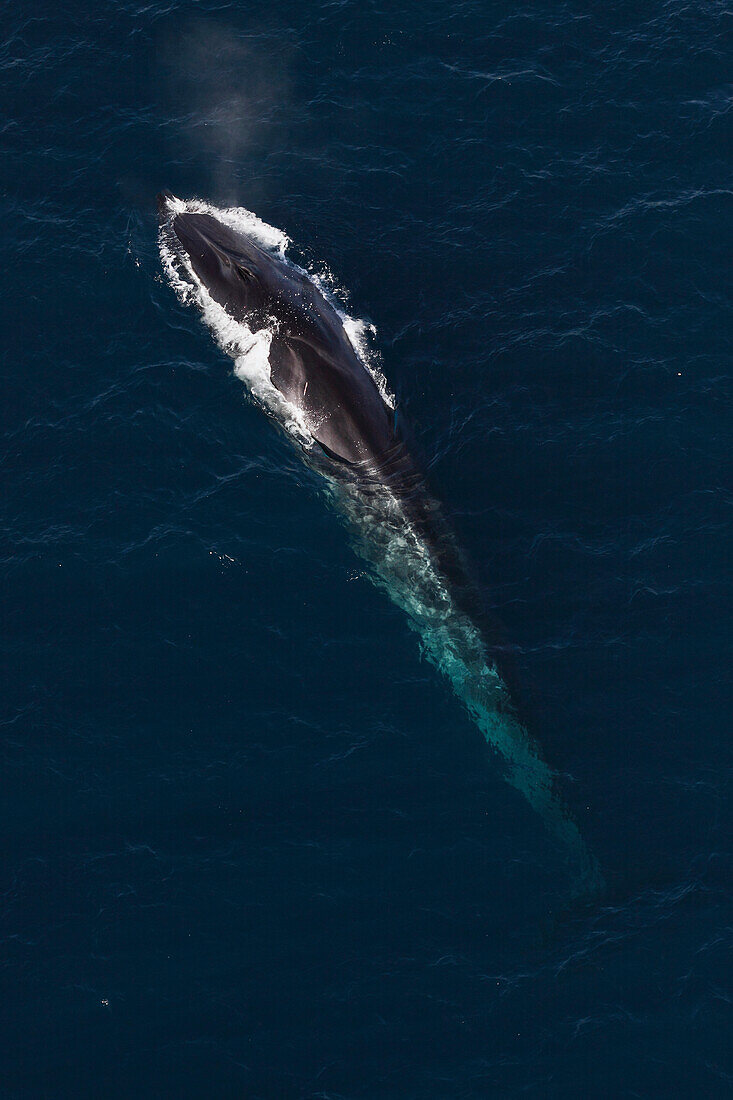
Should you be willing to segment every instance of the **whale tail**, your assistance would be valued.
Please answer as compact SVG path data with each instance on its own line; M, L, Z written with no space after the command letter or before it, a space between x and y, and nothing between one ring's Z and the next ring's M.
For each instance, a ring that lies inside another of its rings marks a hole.
M575 900L590 900L603 890L605 883L597 860L589 850L577 825L565 804L558 789L557 776L540 754L539 749L517 717L510 712L498 712L481 702L481 675L457 683L453 680L453 687L489 745L500 755L505 764L507 782L522 794L534 811L538 813L548 831L565 853L573 879L572 893Z
M384 485L365 494L362 488L331 480L331 495L336 508L348 521L356 551L371 567L371 577L406 614L411 627L419 635L424 656L445 676L485 740L504 762L506 780L526 799L565 854L573 879L572 893L575 900L596 897L604 887L602 873L559 793L557 776L542 757L540 749L519 718L504 679L493 660L482 634L467 609L466 588L452 584L445 572L445 563L453 557L445 545L446 524L435 524L443 544L434 551L423 527L426 515L440 517L432 503L412 506Z
M455 693L491 748L499 755L505 766L505 778L525 799L542 820L546 828L564 853L573 879L572 893L575 900L588 899L598 895L604 887L604 881L597 861L588 848L560 793L556 774L542 757L539 747L517 715L502 677L486 651L476 629L462 612L443 621L438 631L423 618L413 624L421 635L426 656L449 680Z

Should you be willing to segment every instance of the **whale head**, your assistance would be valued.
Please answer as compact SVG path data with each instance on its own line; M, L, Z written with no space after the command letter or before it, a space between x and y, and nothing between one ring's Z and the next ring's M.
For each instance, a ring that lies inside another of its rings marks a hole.
M246 229L233 228L228 219L195 209L164 191L157 198L164 239L185 270L234 321L243 322L250 331L266 329L270 335L268 358L270 382L289 406L295 408L303 423L329 459L342 463L381 465L397 448L393 411L385 402L374 379L357 354L345 330L342 317L307 273L280 254L261 246Z
M212 214L192 210L168 191L158 194L158 207L161 226L165 227L168 243L212 298L235 320L259 327L277 322L279 336L306 343L313 349L330 358L354 358L354 352L335 308L303 270L285 260L282 254L262 246L254 236L244 230L236 228Z
M274 259L250 237L230 227L211 215L179 208L180 204L170 192L164 191L158 195L158 209L161 223L168 224L176 250L186 259L196 277L206 288L209 294L233 319L242 320L266 308L272 297L272 271Z

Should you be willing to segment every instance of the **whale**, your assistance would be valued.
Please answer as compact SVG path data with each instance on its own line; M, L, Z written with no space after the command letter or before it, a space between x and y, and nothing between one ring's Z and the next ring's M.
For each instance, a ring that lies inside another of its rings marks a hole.
M172 231L188 257L195 275L206 287L209 294L234 320L271 317L278 327L270 347L271 381L285 399L299 410L312 435L326 456L337 462L383 469L397 445L393 413L380 394L374 379L356 353L335 309L302 270L278 261L257 244L206 213L183 212L173 216ZM171 199L161 193L158 207L165 210Z
M345 521L356 553L368 564L368 576L405 612L409 626L419 635L422 653L447 679L468 714L503 763L504 776L540 816L569 861L576 896L596 895L603 883L600 869L562 798L558 780L526 726L510 686L506 644L441 507L428 490L423 472L411 453L383 378L365 358L346 326L343 311L319 281L287 256L286 238L249 213L225 211L199 201L185 201L164 190L157 197L161 259L182 300L197 305L214 332L236 361L258 358L258 374L243 370L255 397L300 446L305 462L319 473L326 496Z

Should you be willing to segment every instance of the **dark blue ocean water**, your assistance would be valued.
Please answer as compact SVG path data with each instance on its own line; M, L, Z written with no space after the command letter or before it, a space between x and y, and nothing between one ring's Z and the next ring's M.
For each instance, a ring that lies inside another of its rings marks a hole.
M731 360L730 11L724 3L434 2L29 4L2 4L2 283L3 321L1 1001L0 1095L10 1098L122 1097L389 1098L727 1096L731 1091L730 494L726 480ZM592 901L575 902L564 858L419 647L402 613L368 582L341 523L291 444L252 403L195 312L182 308L160 271L154 196L160 188L248 208L288 233L300 257L332 270L356 314L373 320L386 374L431 480L517 655L518 677L536 736L607 882Z

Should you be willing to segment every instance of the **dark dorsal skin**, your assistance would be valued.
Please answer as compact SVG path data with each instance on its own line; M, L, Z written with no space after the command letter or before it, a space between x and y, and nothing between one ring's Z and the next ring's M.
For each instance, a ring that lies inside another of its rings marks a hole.
M311 433L329 457L340 462L381 470L399 445L394 426L394 414L381 396L372 376L356 354L334 307L305 274L277 255L265 251L250 238L231 229L209 214L183 212L173 216L172 229L196 274L211 295L234 319L265 323L269 317L276 321L270 352L271 381L284 398L300 410ZM162 213L168 203L161 199Z
M398 444L393 425L394 415L382 398L373 380L353 351L333 359L320 347L302 339L274 337L270 349L271 381L281 394L301 411L310 431L328 457L354 465L363 463L377 472L386 464L391 453Z

